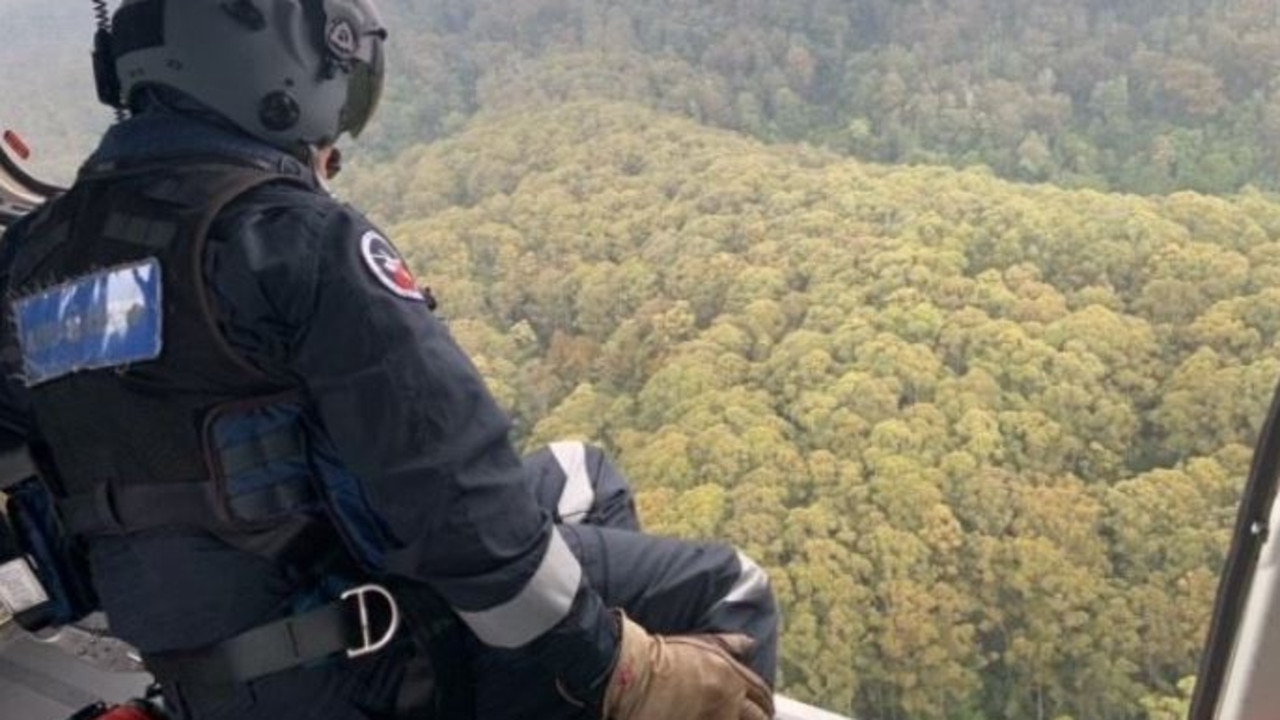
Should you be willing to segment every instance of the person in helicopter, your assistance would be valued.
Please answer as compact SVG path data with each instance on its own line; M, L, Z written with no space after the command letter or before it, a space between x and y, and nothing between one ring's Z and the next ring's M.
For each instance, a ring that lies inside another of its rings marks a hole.
M475 717L756 720L772 717L777 614L763 571L729 547L642 536L620 482L585 445L560 443L524 463L510 444L509 421L439 319L393 243L357 211L335 200L324 188L328 151L345 133L357 137L374 115L382 92L387 32L371 0L125 0L100 40L96 61L101 96L133 116L110 129L67 193L8 228L0 262L7 317L3 338L5 427L38 453L64 529L84 544L95 590L115 634L137 647L163 688L167 708L181 718L257 720L429 717L446 711L416 691L424 647L431 651L438 691L465 676ZM393 633L402 616L414 643Z

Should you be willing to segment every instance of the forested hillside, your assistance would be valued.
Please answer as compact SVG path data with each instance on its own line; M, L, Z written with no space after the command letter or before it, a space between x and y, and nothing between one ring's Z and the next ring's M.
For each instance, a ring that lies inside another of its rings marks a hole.
M387 149L456 132L474 112L600 97L633 101L769 140L803 140L865 159L917 163L986 164L1005 177L1150 193L1185 188L1224 193L1247 185L1280 188L1280 4L1272 0L762 0L636 0L622 4L601 0L384 0L401 69L380 137Z
M786 610L784 691L865 720L1173 720L1189 689L1253 442L1280 371L1280 9L1272 0L552 0L380 0L392 30L389 88L378 122L350 155L341 191L388 229L441 299L441 311L515 417L523 444L577 436L605 445L635 482L650 530L733 541L768 566ZM6 0L8 39L0 48L0 92L0 122L31 134L46 164L67 181L111 113L94 105L88 60L90 3Z
M453 140L412 150L391 164L352 169L347 194L386 225L442 300L442 312L520 422L526 443L578 435L606 444L640 488L643 514L652 530L734 541L768 565L786 609L785 691L866 719L1138 718L1179 696L1178 681L1193 673L1252 443L1280 369L1280 205L1254 193L1227 200L1189 194L1153 199L1007 184L984 172L865 165L812 149L770 146L624 104L582 103L549 112L487 116Z

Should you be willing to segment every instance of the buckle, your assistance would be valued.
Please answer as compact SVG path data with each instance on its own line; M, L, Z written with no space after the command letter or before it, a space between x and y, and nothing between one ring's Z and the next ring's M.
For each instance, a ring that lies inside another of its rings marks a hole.
M370 584L351 589L341 594L341 601L355 599L359 612L362 646L346 650L347 657L353 659L369 655L380 651L390 644L397 632L401 622L398 606L394 598L389 591L378 585ZM374 642L370 620L369 606L367 598L371 596L376 596L385 603L390 612L389 626L381 637Z

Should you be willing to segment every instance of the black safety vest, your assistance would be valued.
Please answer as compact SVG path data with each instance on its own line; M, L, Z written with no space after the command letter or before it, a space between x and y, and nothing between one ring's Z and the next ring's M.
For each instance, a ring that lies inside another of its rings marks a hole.
M299 417L302 405L287 381L266 375L229 346L220 328L204 272L205 249L214 220L236 198L265 183L302 181L254 167L215 162L139 168L83 175L72 190L42 210L21 240L11 272L10 309L21 317L21 301L101 273L150 262L160 273L159 355L144 362L74 370L48 381L28 382L37 424L56 464L55 491L67 531L82 536L130 533L158 527L193 526L206 529L240 547L265 555L279 554L315 522L305 511L315 505ZM41 335L17 333L19 344L83 342L83 333L104 332L102 327L84 329L84 317L48 322ZM237 478L251 479L237 488Z

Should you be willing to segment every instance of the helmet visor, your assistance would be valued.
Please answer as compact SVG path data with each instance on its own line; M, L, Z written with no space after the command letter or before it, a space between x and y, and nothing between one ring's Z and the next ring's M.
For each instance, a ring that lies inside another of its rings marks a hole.
M354 137L358 137L368 125L377 109L384 91L385 63L384 54L380 43L376 43L368 62L359 61L355 63L348 80L349 84L346 104L342 113L342 130L348 132Z

